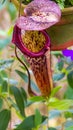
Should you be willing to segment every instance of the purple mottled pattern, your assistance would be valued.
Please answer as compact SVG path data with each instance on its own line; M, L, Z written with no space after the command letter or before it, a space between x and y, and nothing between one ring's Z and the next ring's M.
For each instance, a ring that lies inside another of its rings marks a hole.
M66 49L62 51L63 55L67 57L71 57L71 60L73 60L73 50L70 50Z
M26 6L26 9L25 7L24 12L25 16L22 16L18 18L17 23L16 23L19 28L26 30L43 30L47 28L48 28L56 23L60 20L61 15L61 11L59 7L55 2L48 0L35 0L31 2Z

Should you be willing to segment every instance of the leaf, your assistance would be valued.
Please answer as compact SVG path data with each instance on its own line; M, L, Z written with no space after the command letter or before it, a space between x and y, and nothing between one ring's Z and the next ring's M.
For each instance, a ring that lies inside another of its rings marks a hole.
M3 81L2 76L0 76L0 85L2 85Z
M26 102L27 102L27 95L24 89L21 87L20 89L23 97Z
M68 119L73 117L73 112L64 112L64 116L67 120Z
M68 86L66 91L64 95L64 98L67 99L73 99L73 89L69 86Z
M67 76L67 80L69 85L70 85L71 88L73 88L73 81L72 83L73 79L73 71L70 71Z
M64 65L64 61L61 60L61 61L56 64L56 69L60 70L61 71L62 70Z
M51 98L49 101L49 105L48 103L49 107L51 107L55 109L62 110L66 110L70 107L73 106L73 100L69 100L63 99L64 100L59 100L55 98Z
M8 4L7 8L9 13L11 17L11 20L14 20L16 16L17 11L13 3L9 3L11 4Z
M4 2L7 0L1 0L1 3L4 4Z
M50 97L53 97L61 88L61 86L56 86L58 87L53 88L52 93L51 91Z
M73 63L72 63L66 68L67 72L69 70L70 71L73 67Z
M20 125L18 125L16 129L13 130L33 130L31 129L35 127L34 120L34 115L33 115L31 116L30 116L24 119Z
M8 94L7 92L4 92L1 94L3 98L7 98Z
M10 110L5 109L1 111L0 114L0 130L6 130L8 126L8 124L11 118L11 114Z
M51 127L49 128L47 129L49 130L58 130L55 128Z
M62 52L60 51L51 51L51 54L55 55L57 58L59 57L63 58Z
M13 59L8 59L10 60L6 59L8 60L0 60L0 71L5 70L5 69L10 67L14 61Z
M73 130L73 126L69 127L64 130Z
M1 97L0 99L0 109L2 109L3 103L3 99Z
M45 100L45 98L41 96L35 96L33 97L32 97L28 100L31 100L33 102L40 102Z
M24 101L22 95L20 91L17 87L12 86L11 89L14 95L15 99L16 102L22 116L25 116L24 111Z
M40 110L36 109L35 114L35 120L34 118L35 123L35 127L39 126L42 122L42 116L39 111Z
M12 105L16 110L17 113L18 111L19 110L17 106L11 97L9 97L7 98L10 103L11 105L12 103Z
M7 92L8 88L8 85L6 81L3 81L2 88L2 92Z
M28 100L27 99L27 103L25 105L26 108L33 104L33 102Z
M8 36L12 35L13 31L13 26L11 26L8 31L7 34Z
M2 78L7 78L8 77L6 72L5 71L5 70L1 71L0 72L0 76L1 74Z
M55 74L53 75L53 79L54 81L58 81L64 78L65 74L66 73L58 73L60 74Z
M26 1L22 0L24 5L30 4L29 3L33 0L24 0Z
M18 70L15 70L20 77L27 83L28 83L28 76L24 73ZM31 80L31 88L35 90L36 92L40 92L36 84Z
M73 0L69 0L71 3L73 6Z
M17 126L18 127L13 130L32 130L32 128L35 128L35 120L34 122L35 118L35 115L33 115L28 117L27 117L23 120L21 124ZM42 116L42 124L44 122L47 117L46 116Z

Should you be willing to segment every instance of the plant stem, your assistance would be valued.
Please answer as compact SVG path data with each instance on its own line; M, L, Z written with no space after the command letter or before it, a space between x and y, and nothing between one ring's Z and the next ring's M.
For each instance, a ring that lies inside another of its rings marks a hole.
M19 8L19 12L18 16L20 17L21 13L21 8L22 0L20 0Z

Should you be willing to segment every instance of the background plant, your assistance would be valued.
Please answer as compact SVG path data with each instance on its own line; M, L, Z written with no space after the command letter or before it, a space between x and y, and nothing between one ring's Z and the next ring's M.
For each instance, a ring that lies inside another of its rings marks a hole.
M56 87L53 90L49 98L45 98L41 96L38 96L30 97L28 93L27 92L27 87L28 79L25 68L18 62L14 54L14 45L13 45L10 43L12 35L13 27L13 23L14 23L18 13L16 9L13 4L7 1L3 4L4 5L0 4L0 12L2 9L6 9L9 14L11 21L11 25L6 31L1 29L0 30L0 35L2 36L0 39L0 130L12 129L17 130L39 130L40 127L43 130L56 130L64 127L65 129L66 130L73 130L73 81L72 83L73 77L73 61L68 57L69 58L65 58L62 54L62 52L51 52L51 54L54 58L56 61L56 62L55 66L52 67L54 71L53 76L53 80ZM34 105L36 104L42 104L47 108L47 112L44 116L41 112L38 106L37 110L35 107L35 112L32 114L27 116L27 114L26 109L32 105L36 106ZM54 128L47 122L53 119L58 117L62 119L63 117L64 121L62 122ZM57 2L64 7L67 5L73 4L72 1L62 1L58 0L60 1L55 1ZM14 128L12 128L12 119L14 115L13 113L15 113L15 114L19 120L19 122L15 124ZM40 93L34 81L32 79L31 85L33 90L37 92L38 93ZM8 53L6 57L4 58L6 48L8 51ZM65 93L63 93L64 89L63 84L65 84L66 82L66 86ZM58 96L57 94L60 90L62 97ZM29 67L28 63L23 58L23 56L20 57L25 61L28 66ZM61 86L58 85L58 83L60 84L61 82ZM15 77L19 75L19 77L17 78ZM20 56L20 52L18 52L19 54ZM14 73L14 74L11 73L15 72ZM19 63L19 68L18 66ZM61 100L59 99L62 98ZM23 81L23 85L22 83ZM5 120L6 118L6 122Z

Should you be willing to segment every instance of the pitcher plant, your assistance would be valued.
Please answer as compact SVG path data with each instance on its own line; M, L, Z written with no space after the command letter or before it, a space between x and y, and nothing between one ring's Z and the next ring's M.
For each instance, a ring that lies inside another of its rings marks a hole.
M46 31L47 28L51 28L50 27L58 22L59 22L61 15L61 11L59 7L55 2L48 0L34 0L28 4L24 9L24 15L22 15L18 18L14 27L12 42L14 43L24 55L24 56L27 60L30 65L31 68L33 72L34 76L36 80L36 82L40 90L42 95L45 96L49 96L53 87L52 73L51 68L51 63L50 46L51 48L50 38Z

